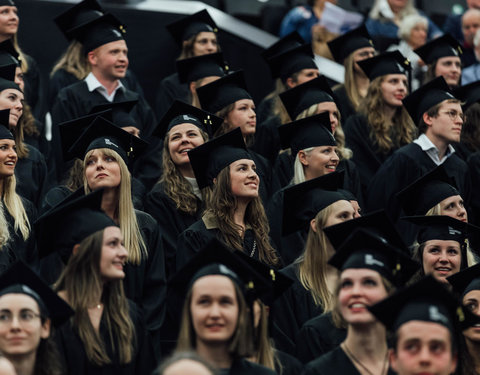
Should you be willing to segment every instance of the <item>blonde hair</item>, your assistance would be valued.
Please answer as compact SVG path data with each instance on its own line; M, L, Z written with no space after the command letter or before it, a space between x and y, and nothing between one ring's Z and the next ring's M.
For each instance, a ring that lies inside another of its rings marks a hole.
M294 167L294 176L292 182L295 185L306 181L304 167L300 160L299 153L295 156ZM310 147L302 150L305 154L307 157L314 149L314 147Z
M14 34L11 39L13 45L15 50L18 52L20 61L20 66L23 72L23 73L27 73L29 68L29 65L25 54L20 47L18 43L18 39L17 34Z
M113 157L119 163L121 179L120 185L117 189L119 198L115 215L118 219L119 226L124 237L125 247L128 252L128 261L133 264L137 265L148 256L146 245L139 227L132 201L131 190L131 180L130 173L125 163L116 151L106 148L92 149L84 156L83 166L85 171L88 160L94 151L98 151L102 153L106 156ZM85 173L84 174L84 185L85 193L89 193L92 191L88 185Z
M351 103L354 110L357 111L362 100L363 100L363 96L361 95L355 80L355 75L359 73L355 72L354 64L355 66L354 51L344 60L345 73L344 78L344 85L347 96Z
M14 174L3 179L2 183L3 199L3 205L7 210L9 214L13 217L14 221L14 231L21 233L23 240L27 240L30 236L31 226L21 198L16 192L16 179Z
M86 57L84 53L83 45L79 42L74 40L69 45L67 49L55 64L49 76L53 76L56 71L62 69L69 73L73 75L79 80L83 80L89 73L91 69Z
M255 334L256 362L261 365L276 371L281 375L283 371L282 365L276 354L273 340L269 336L268 310L265 304L259 300L257 300L253 303L258 303L260 310L260 317L258 325L255 329Z

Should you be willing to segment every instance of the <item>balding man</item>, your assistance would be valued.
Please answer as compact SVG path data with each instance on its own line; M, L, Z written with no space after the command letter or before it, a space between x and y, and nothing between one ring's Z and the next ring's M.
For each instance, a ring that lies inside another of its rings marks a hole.
M463 14L452 14L447 17L443 29L447 33L451 34L455 38L462 44L464 40L462 29L462 18ZM466 0L468 9L480 9L480 0Z
M480 29L477 31L473 40L474 49L474 53L476 58L476 62L463 70L462 73L461 83L464 85L480 80Z

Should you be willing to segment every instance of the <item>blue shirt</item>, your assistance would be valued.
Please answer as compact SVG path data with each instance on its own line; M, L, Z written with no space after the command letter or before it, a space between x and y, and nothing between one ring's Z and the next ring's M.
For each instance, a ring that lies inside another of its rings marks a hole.
M304 6L298 6L289 11L283 19L280 27L279 36L283 37L289 34L294 31L297 31L305 41L307 43L312 43L312 34L311 32L312 26L316 24L319 20L315 15L311 6Z

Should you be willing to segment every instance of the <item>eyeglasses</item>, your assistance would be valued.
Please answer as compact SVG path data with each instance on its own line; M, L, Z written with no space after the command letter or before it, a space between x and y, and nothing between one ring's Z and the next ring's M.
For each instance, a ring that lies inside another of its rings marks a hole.
M16 316L18 321L22 325L27 325L32 323L36 318L40 318L42 316L41 315L29 310L27 311L22 311ZM5 312L0 312L0 325L9 325L13 322L15 315L10 312L4 311Z
M466 120L466 116L462 113L455 110L449 110L451 111L446 111L440 112L446 114L450 117L450 118L453 122L457 117L458 116L464 123Z

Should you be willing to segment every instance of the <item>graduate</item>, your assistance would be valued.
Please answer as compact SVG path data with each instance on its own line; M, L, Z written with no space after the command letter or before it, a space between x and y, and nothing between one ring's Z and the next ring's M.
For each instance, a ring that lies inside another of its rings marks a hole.
M345 69L344 80L344 84L337 85L333 89L338 105L342 120L345 124L349 117L358 111L361 100L366 96L370 82L368 77L358 64L358 62L375 56L376 52L370 36L365 26L363 25L350 31L327 43L334 60L338 63L343 65Z

